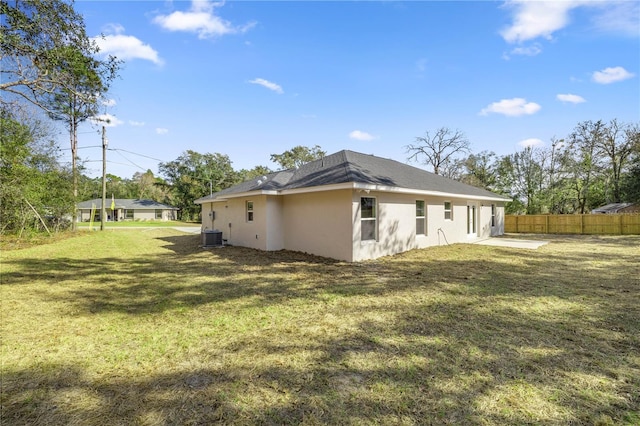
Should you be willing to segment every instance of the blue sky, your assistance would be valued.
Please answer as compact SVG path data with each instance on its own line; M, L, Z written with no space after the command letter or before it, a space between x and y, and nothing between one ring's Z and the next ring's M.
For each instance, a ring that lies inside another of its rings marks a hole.
M150 168L157 175L158 160L170 162L186 150L227 154L236 170L261 165L277 168L268 158L298 145L320 146L328 153L348 149L406 162L406 147L418 136L443 126L465 132L474 152L489 150L505 156L528 144L547 146L552 137L564 138L580 120L617 119L627 123L640 121L640 3L633 1L590 1L436 2L373 2L231 1L224 3L180 1L77 1L75 9L84 16L89 36L96 36L103 53L114 55L126 61L103 107L112 121L107 129L109 147L120 151L108 151L108 172L125 178ZM88 175L97 176L101 173L101 149L89 147L101 144L97 126L85 123L79 137L80 156L88 162ZM68 144L65 134L59 136L63 148Z

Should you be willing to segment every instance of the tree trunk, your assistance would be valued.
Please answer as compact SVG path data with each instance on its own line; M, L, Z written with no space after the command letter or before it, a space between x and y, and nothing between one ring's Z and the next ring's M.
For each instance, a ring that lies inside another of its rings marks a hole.
M76 159L77 157L77 128L78 122L73 116L70 122L70 138L72 158L72 177L73 197L72 230L74 233L77 229L77 214L78 192L78 179Z

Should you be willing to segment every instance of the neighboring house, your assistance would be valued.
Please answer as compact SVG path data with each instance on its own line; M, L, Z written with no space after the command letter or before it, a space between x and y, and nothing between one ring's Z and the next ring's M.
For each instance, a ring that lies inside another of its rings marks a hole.
M591 211L592 214L609 214L632 213L640 213L640 204L628 203L612 203L598 208Z
M106 198L106 210L107 220L111 221L140 220L176 220L176 217L178 208L150 200L130 199L116 199ZM94 221L101 221L100 216L102 204L102 199L92 199L77 204L78 217L78 221L90 221L91 217L91 212L94 208ZM112 209L112 202L114 208Z
M277 172L239 184L195 201L202 206L202 231L219 229L228 244L267 250L288 249L348 261L360 261L440 244L466 242L504 233L504 203L510 199L491 192L455 181L396 161L345 150L306 164L299 168Z

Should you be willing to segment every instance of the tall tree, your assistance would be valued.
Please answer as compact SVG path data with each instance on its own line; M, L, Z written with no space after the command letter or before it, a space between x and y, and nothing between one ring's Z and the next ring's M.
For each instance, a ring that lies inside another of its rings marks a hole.
M271 154L270 160L280 166L282 170L297 168L304 164L321 158L325 156L326 152L322 150L320 146L316 145L313 147L297 146L280 154Z
M102 177L96 177L92 178L87 176L82 173L81 167L79 167L78 176L78 199L82 200L86 200L98 198L101 198L102 192Z
M635 124L627 127L627 137L631 142L632 147L628 169L624 172L621 181L621 191L626 202L640 202L640 125Z
M48 112L53 118L64 121L69 129L72 159L73 195L77 201L78 179L76 163L77 153L77 125L96 113L100 98L107 90L119 67L119 61L113 57L103 60L94 59L99 50L95 41L87 36L83 17L74 11L72 2L60 0L16 0L12 2L1 0L0 11L3 17L0 44L2 63L0 89L12 96L2 97L2 103L15 103L23 99ZM75 213L72 225L75 229Z
M0 113L0 218L0 231L21 233L26 230L39 230L46 226L45 219L53 221L55 227L64 226L63 218L71 214L73 210L73 202L70 195L70 172L58 163L58 151L51 132L41 121L33 118L18 118L2 107Z
M427 131L424 136L415 138L415 143L405 146L406 150L409 155L408 160L419 161L432 167L433 173L445 176L451 176L454 172L450 170L453 167L457 166L456 161L462 155L469 153L470 149L470 143L464 134L459 130L452 130L446 127L441 127L432 134Z
M576 204L572 202L568 185L568 181L564 166L569 163L566 158L569 151L563 148L566 146L565 139L558 139L553 136L550 147L543 151L542 155L545 161L543 163L545 180L544 203L548 212L554 214L561 214L573 212Z
M490 190L495 186L496 180L495 168L496 156L495 152L483 151L477 154L471 154L461 162L464 167L464 171L462 175L458 180L464 183L474 186Z
M600 190L604 188L601 184L603 162L598 151L605 134L605 124L600 120L595 122L591 121L585 121L578 123L568 138L567 152L564 158L567 163L563 166L570 176L572 189L577 202L578 212L582 214L595 207L602 202L603 198Z
M623 124L613 118L603 129L603 133L602 137L597 139L596 146L607 160L609 166L605 168L610 188L608 196L609 201L618 203L622 201L621 180L623 173L632 153L638 137L638 126L628 125Z
M220 191L238 182L238 174L233 170L229 156L217 153L213 154L209 153L203 154L190 150L188 150L175 160L159 164L159 172L166 177L171 190L173 205L180 209L179 215L182 220L193 220L198 218L200 209L193 203L195 200L211 193Z
M244 181L264 176L273 172L267 167L265 166L256 166L250 170L242 169L236 173L238 173L238 178L240 181Z
M168 195L164 190L162 183L162 179L155 176L151 170L147 170L145 173L135 172L131 180L132 191L137 199L149 199L160 202L166 201Z
M629 171L623 175L621 183L621 188L625 198L623 199L627 202L633 202L640 203L640 154L632 160Z
M78 192L77 153L78 145L77 132L80 124L90 118L96 116L99 112L102 97L106 94L112 81L116 77L119 65L118 61L113 58L105 62L86 56L74 47L66 46L61 49L68 50L66 54L62 55L59 67L66 70L65 85L51 93L46 104L50 116L55 120L64 122L68 130L71 149L73 182L73 198L77 200ZM76 215L73 215L72 229L76 229Z
M56 0L0 0L0 14L3 18L1 22L0 55L2 62L0 69L0 90L13 96L2 97L2 102L6 104L20 99L25 100L47 111L47 97L61 88L73 91L74 87L68 76L70 70L60 65L69 59L68 54L92 57L98 52L97 44L87 37L83 17L74 10L72 1Z
M539 149L529 146L516 153L502 157L498 163L496 170L497 180L496 187L498 191L505 194L509 194L513 200L507 208L507 213L517 213L536 214L542 211L541 195L544 187L543 180L543 165L541 161L541 152Z

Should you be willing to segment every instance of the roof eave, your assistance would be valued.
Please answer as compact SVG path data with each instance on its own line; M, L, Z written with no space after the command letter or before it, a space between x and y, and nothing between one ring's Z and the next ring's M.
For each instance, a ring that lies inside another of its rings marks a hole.
M297 188L279 190L248 191L239 193L227 194L220 196L207 196L194 201L195 204L201 204L226 201L230 199L255 196L260 195L288 195L348 189L370 191L387 192L433 196L455 198L462 198L486 201L491 201L506 202L511 200L509 198L500 196L476 195L461 193L453 193L441 191L424 190L382 185L351 182L344 183Z
M258 191L248 191L237 193L226 194L221 196L212 196L203 197L194 201L194 204L202 204L216 202L226 201L230 199L236 198L256 196L261 195L279 195L279 192L275 190L260 190Z
M353 188L361 190L369 191L390 192L406 194L411 194L435 196L441 197L460 198L491 201L504 201L502 202L510 201L510 199L499 195L493 196L473 195L465 193L453 193L441 191L425 190L415 189L400 187L369 184L359 183L355 183Z

